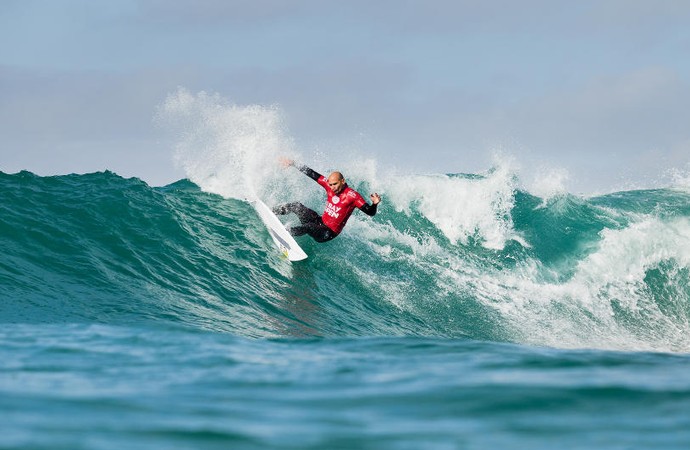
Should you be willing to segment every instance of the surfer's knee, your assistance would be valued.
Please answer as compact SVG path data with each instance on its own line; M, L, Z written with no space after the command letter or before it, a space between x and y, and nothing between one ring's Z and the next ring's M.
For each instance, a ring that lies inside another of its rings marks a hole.
M312 234L312 236L316 242L321 243L323 243L332 240L338 235L329 229L325 230L321 229L316 233Z

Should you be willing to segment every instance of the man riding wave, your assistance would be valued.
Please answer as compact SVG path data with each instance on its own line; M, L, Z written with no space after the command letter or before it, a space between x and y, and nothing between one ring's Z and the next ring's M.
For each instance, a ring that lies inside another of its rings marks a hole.
M296 166L294 161L289 159L282 159L281 162L284 167L295 167L301 172L313 179L326 190L327 200L324 212L321 216L315 211L298 202L287 203L273 208L273 212L277 215L285 215L291 213L295 213L302 224L288 229L293 236L310 235L316 242L326 242L338 236L356 207L370 216L375 216L381 198L377 192L370 195L372 205L368 204L358 192L348 186L341 172L332 172L327 178L304 165Z

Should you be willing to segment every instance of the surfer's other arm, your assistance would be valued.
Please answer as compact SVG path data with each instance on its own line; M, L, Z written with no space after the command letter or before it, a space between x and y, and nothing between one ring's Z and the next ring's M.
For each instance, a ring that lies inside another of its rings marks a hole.
M373 217L377 212L377 207L381 200L381 198L378 193L374 193L370 195L371 201L372 199L372 204L370 205L366 203L359 208L362 211L366 214Z

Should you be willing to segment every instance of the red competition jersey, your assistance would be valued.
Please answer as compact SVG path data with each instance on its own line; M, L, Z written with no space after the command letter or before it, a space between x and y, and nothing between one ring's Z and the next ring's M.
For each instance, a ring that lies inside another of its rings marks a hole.
M328 184L326 177L322 176L316 181L327 191L327 201L325 210L322 219L325 225L336 233L340 233L351 215L355 208L360 208L367 203L360 194L346 185L339 195L335 194Z

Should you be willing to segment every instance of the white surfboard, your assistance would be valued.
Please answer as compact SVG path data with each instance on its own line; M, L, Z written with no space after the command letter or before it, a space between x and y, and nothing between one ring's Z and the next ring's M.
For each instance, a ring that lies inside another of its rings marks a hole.
M260 199L249 201L254 207L262 221L267 228L272 239L281 252L291 261L299 261L307 258L308 256L297 243L277 217Z

